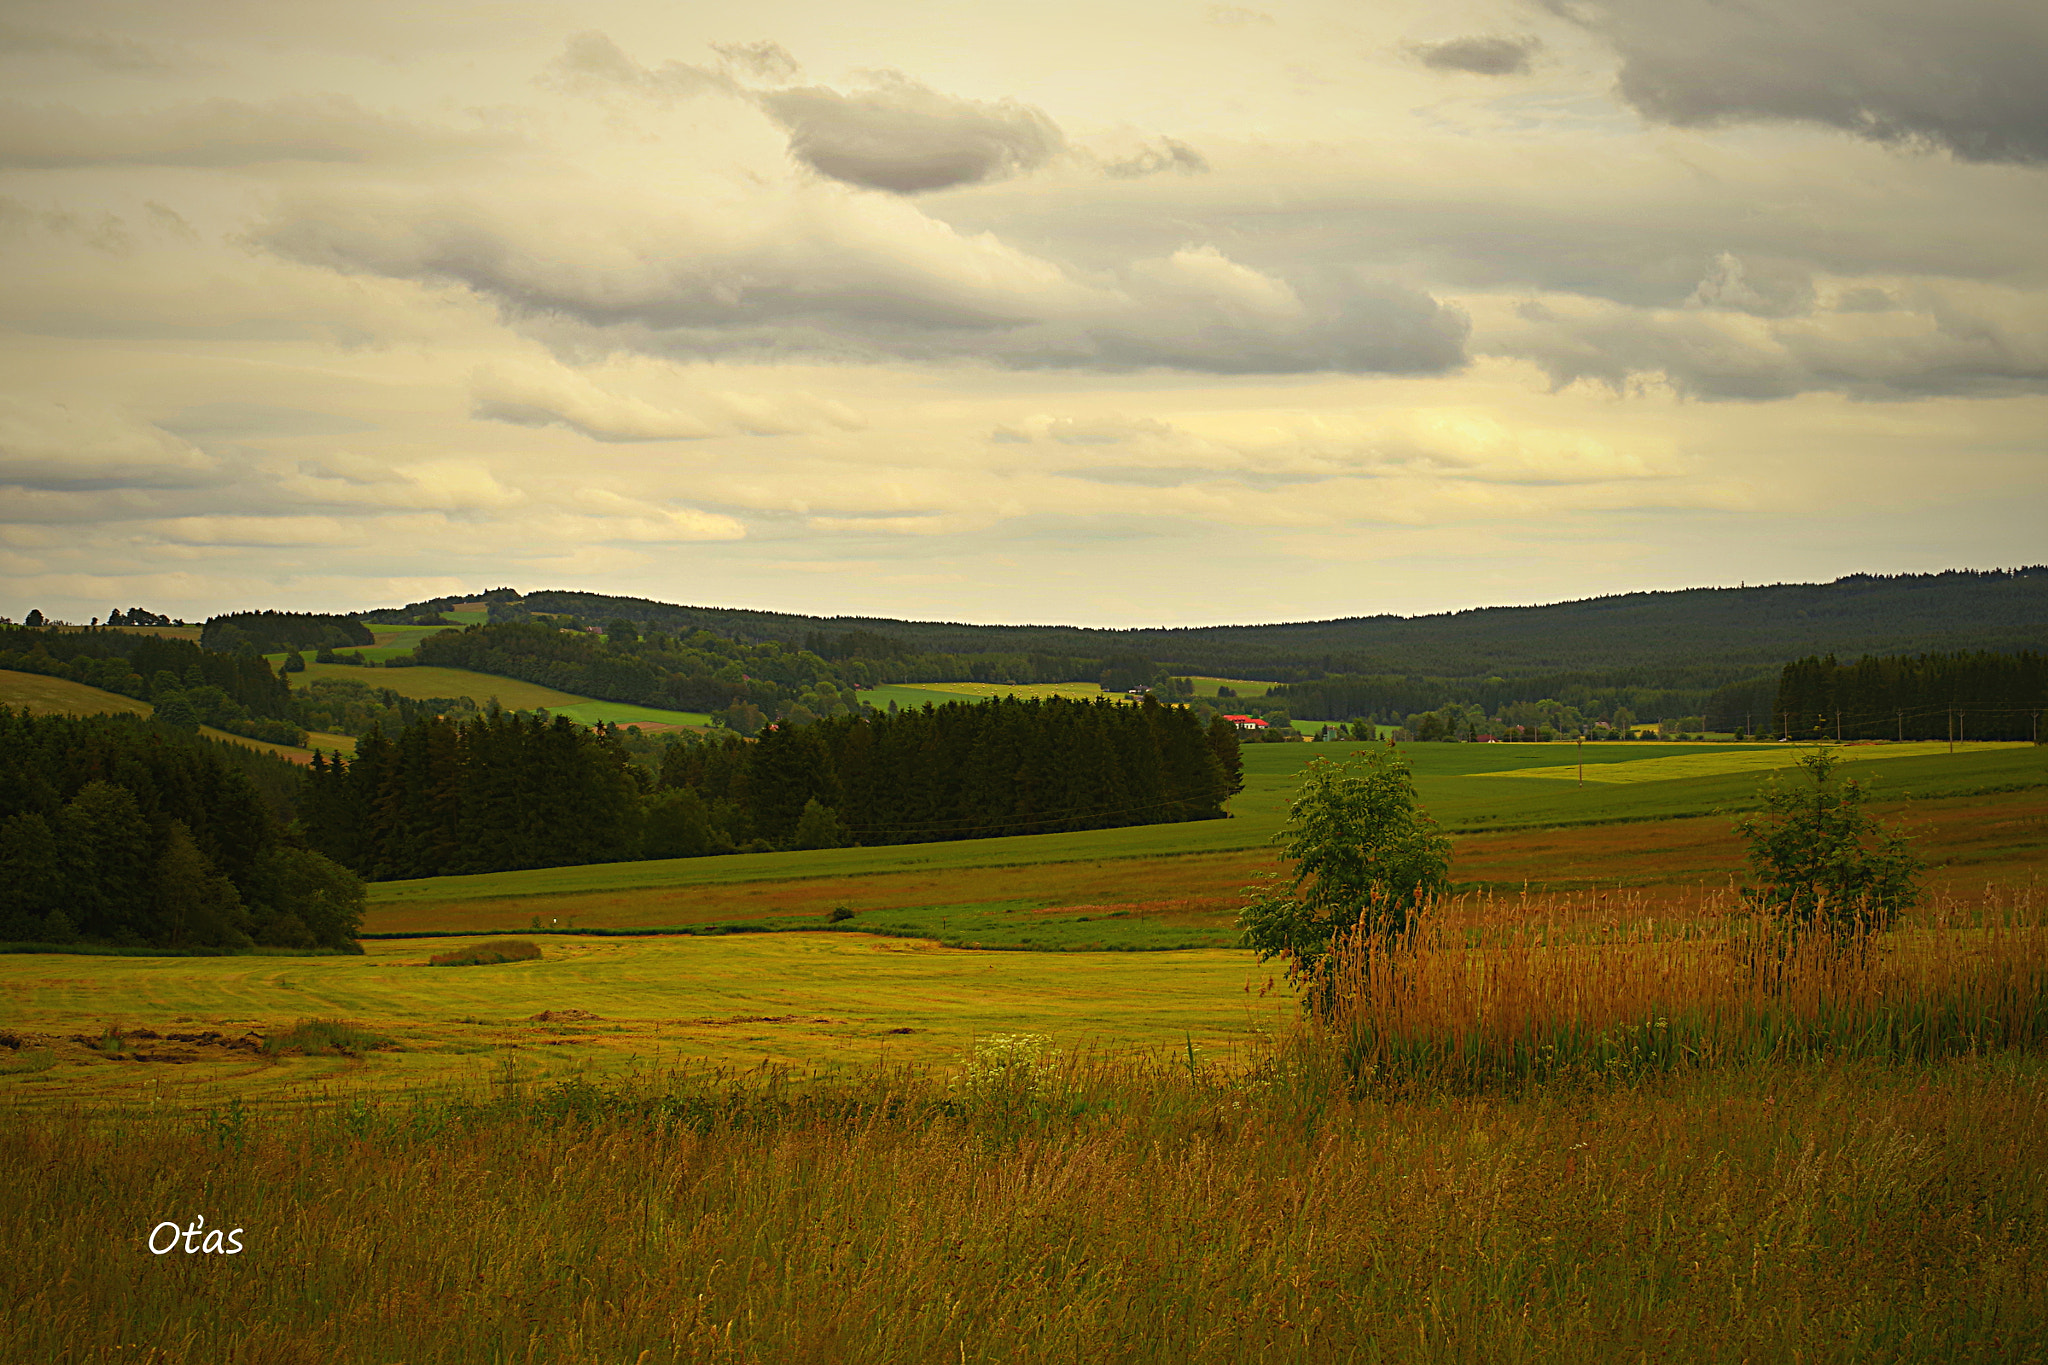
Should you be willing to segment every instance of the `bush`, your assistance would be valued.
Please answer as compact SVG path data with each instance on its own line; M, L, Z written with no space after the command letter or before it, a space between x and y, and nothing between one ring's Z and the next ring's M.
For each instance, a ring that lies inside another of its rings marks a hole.
M355 1024L339 1020L315 1020L302 1020L291 1028L265 1037L261 1052L273 1056L295 1051L307 1056L321 1055L353 1056L365 1051L393 1049L396 1045L392 1039L368 1031Z
M433 956L429 960L429 965L440 966L493 965L513 962L539 960L542 956L540 948L529 940L504 939L491 941Z

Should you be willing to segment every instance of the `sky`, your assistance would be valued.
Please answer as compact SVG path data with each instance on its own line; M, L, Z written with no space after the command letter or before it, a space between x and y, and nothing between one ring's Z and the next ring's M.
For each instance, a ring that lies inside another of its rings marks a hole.
M1457 0L1446 3L747 3L5 0L0 21L0 614L84 620L133 605L193 619L236 609L357 610L500 586L605 591L700 605L981 622L1170 625L1408 614L1659 589L2048 562L2048 6L2023 0Z

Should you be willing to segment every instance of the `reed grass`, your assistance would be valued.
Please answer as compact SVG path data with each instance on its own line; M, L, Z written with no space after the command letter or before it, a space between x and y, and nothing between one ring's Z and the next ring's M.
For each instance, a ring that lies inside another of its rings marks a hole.
M1942 895L1888 932L1867 935L1785 932L1751 915L1731 891L1703 890L1654 898L1640 894L1456 898L1441 906L1399 942L1345 955L1336 967L1332 1006L1309 1025L1308 1053L1337 1063L1353 1084L1379 1088L1478 1091L1565 1080L1615 1083L1655 1072L1831 1058L1918 1062L2048 1044L2048 926L2037 890L1992 888L1969 901Z

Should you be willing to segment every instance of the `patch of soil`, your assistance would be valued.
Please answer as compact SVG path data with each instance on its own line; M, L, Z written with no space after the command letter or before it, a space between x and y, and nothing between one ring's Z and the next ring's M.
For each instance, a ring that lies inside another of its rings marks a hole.
M579 1009L564 1009L560 1010L545 1010L538 1014L530 1017L530 1022L560 1022L599 1021L600 1017L591 1012Z

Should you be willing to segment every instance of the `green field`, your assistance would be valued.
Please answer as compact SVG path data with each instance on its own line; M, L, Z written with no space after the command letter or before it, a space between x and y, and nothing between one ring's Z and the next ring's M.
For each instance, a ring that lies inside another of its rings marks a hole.
M1239 700L1252 700L1264 698L1276 684L1266 681L1205 677L1190 677L1196 695L1216 700L1220 686L1231 686Z
M304 671L286 675L295 687L303 688L320 679L354 680L374 688L384 688L413 699L469 697L481 705L494 698L510 710L554 709L587 702L592 699L496 675L444 667L371 668L349 665L324 665L309 663Z
M1765 746L1744 746L1620 763L1592 763L1583 768L1585 781L1616 783L1662 782L1737 773L1759 773L1792 766L1812 752L1811 746L1776 744ZM1846 746L1837 752L1844 762L1894 761L1901 758L2009 750L2020 747L2009 743L1960 743L1952 746L1942 741ZM1574 763L1539 767L1520 767L1482 775L1577 780L1583 770Z
M705 713L666 710L614 702L585 700L569 705L557 705L549 708L552 714L563 716L584 725L594 725L601 721L619 726L642 725L662 725L704 727L711 725L712 717Z

